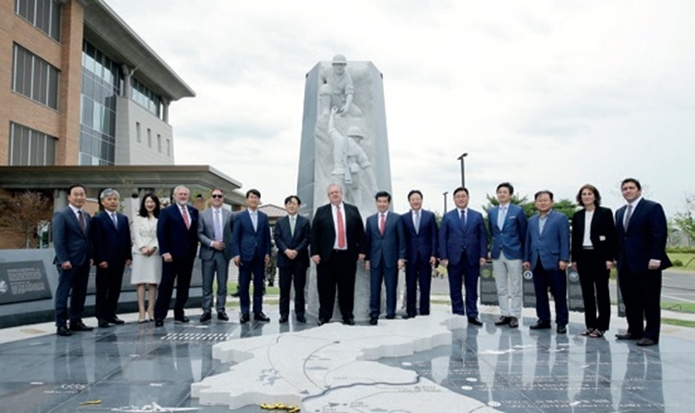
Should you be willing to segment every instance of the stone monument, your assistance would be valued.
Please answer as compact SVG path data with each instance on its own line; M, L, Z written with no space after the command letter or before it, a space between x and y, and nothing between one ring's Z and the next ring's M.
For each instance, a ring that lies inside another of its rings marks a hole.
M374 196L379 189L391 192L391 176L383 88L383 76L371 62L348 62L343 55L338 54L329 62L319 62L306 74L304 109L297 192L302 201L300 213L311 218L318 207L327 203L326 190L329 184L336 183L342 186L345 202L356 205L364 219L376 212ZM359 263L356 277L354 314L357 320L368 318L369 274L365 272L363 263ZM319 312L315 265L311 265L307 287L308 312L315 315ZM339 312L335 312L334 319L340 319Z

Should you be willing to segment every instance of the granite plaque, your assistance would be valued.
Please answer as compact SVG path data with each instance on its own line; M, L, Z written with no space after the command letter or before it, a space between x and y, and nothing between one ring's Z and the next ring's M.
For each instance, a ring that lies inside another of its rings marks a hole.
M568 307L569 311L585 312L585 311L580 281L578 272L569 267L568 266L567 273Z
M24 261L18 262L0 263L0 304L5 304L32 301L44 299L52 297L51 290L48 281L43 261L38 260L34 261Z
M523 271L522 290L522 303L523 307L528 308L536 308L536 299L533 279L533 275L532 271Z
M495 275L492 268L492 264L487 263L481 267L480 274L480 299L482 305L487 305L498 306L499 302L496 287Z

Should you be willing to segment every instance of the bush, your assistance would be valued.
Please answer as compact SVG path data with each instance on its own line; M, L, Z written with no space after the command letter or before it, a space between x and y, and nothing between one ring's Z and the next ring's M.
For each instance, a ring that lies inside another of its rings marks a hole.
M683 262L681 260L677 259L676 259L672 261L672 265L675 267L683 267Z
M695 253L695 247L691 246L669 246L671 247L666 247L666 252L671 253Z

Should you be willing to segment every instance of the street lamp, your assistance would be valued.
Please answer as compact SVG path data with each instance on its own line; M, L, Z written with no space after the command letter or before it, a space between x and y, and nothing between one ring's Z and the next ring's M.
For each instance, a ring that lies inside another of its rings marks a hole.
M460 157L456 158L461 161L461 183L462 187L465 187L465 171L464 158L469 154L467 153L463 153Z
M444 203L444 214L448 213L447 212L447 199L448 191L446 191L443 193Z

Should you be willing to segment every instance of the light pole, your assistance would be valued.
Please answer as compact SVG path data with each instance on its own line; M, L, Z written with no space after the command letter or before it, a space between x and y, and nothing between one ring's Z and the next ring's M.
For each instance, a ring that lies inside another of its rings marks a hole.
M444 205L444 214L448 213L447 212L447 199L448 191L446 191L443 193Z
M463 153L460 157L456 158L461 161L461 183L462 187L465 187L465 171L464 158L469 154L467 153Z

